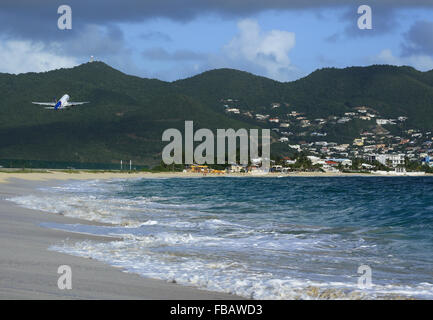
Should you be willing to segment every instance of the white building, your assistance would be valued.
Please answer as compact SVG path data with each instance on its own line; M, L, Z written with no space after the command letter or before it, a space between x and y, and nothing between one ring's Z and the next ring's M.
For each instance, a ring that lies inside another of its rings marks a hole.
M257 120L264 120L268 118L270 116L268 115L256 114L255 116Z
M342 117L336 121L338 122L336 123L340 123L338 124L349 122L351 119L348 117Z
M347 166L352 166L352 160L348 159L338 159L332 158L334 159L327 159L328 161L332 161L337 162L342 164L340 165Z
M240 114L240 110L236 108L230 108L226 109L226 112L228 112L236 114Z
M404 165L405 161L405 155L403 154L371 154L373 155L368 155L367 157L369 161L377 161L382 164L388 166L394 167L394 168L400 165Z
M231 164L229 171L232 173L240 173L243 168L243 166L236 164Z
M257 165L255 166L261 165L262 161L262 158L260 157L258 158L252 158L251 160L251 164L253 165Z
M292 165L296 163L296 160L288 159L286 160L285 161L286 165Z
M315 156L307 156L307 158L311 161L312 165L321 164L325 163L325 161L319 157Z
M373 168L374 166L369 164L363 163L361 164L362 168L367 169L369 170Z
M394 124L396 123L392 121L393 120L387 119L376 119L376 123L379 125Z
M301 151L301 149L300 145L289 145L289 147L296 150Z
M315 142L315 145L320 146L327 146L328 144L328 142L324 141L319 141Z

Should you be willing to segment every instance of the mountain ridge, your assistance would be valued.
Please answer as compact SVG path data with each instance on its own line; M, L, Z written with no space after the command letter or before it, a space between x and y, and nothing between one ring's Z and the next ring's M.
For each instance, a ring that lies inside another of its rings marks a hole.
M164 130L173 127L183 131L183 120L193 120L196 128L267 128L270 124L242 115L246 113L263 113L281 117L294 110L306 114L312 118L324 118L333 115L339 116L360 106L368 106L376 110L384 117L408 116L407 125L421 129L433 129L433 71L422 72L410 67L375 65L365 67L331 68L320 69L303 78L289 82L280 82L244 71L226 68L210 70L191 77L171 82L128 75L102 62L92 62L69 68L64 68L40 73L8 74L0 72L0 158L114 163L122 159L131 159L140 164L155 164L159 162L162 148L161 135ZM62 112L50 112L30 104L31 101L47 101L54 95L60 96L67 92L74 101L87 100L91 102L88 106ZM350 142L358 132L340 127L337 131L344 142ZM227 112L223 101L228 99L235 100L232 104L241 110L241 115L233 115ZM272 103L277 103L282 106L272 110ZM356 127L358 131L365 128Z

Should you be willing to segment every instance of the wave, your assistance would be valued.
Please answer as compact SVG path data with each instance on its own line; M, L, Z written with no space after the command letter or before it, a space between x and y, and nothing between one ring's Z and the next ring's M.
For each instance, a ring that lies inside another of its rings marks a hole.
M8 199L24 207L82 219L107 223L113 226L58 225L46 223L46 227L93 234L117 236L124 240L105 243L90 242L64 243L49 249L76 255L93 258L144 276L257 299L359 299L408 297L433 298L433 286L427 281L431 275L432 255L428 249L431 242L432 217L428 198L395 208L397 201L395 188L402 186L384 186L385 179L371 186L371 179L349 178L351 183L340 177L337 182L324 178L314 185L314 180L296 179L208 179L198 179L159 179L74 182L66 185L42 190L40 194L20 196ZM359 290L357 286L357 267L363 264L372 265L374 284L372 290ZM350 187L350 193L340 191L345 187ZM418 191L418 185L410 187Z
M301 299L305 300L318 299L340 299L344 300L361 299L408 299L412 297L433 298L433 283L422 283L416 286L386 285L374 285L370 290L359 290L355 280L344 282L323 282L288 277L280 278L274 278L272 273L255 272L249 265L233 261L209 261L201 257L171 253L162 255L143 249L148 246L145 240L126 239L107 243L97 243L89 241L76 243L72 245L64 244L50 247L51 250L102 261L116 267L120 267L128 272L137 273L144 277L158 279L209 290L237 295L252 299ZM172 243L197 241L201 239L177 237L162 241ZM151 240L152 244L155 244L155 240Z

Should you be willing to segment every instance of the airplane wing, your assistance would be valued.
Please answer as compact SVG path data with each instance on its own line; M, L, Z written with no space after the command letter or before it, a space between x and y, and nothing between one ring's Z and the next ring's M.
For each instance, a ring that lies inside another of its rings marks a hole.
M67 107L72 106L80 105L85 104L90 102L69 102L68 100Z
M32 104L42 105L51 106L53 107L57 104L55 103L51 103L37 102L32 102Z

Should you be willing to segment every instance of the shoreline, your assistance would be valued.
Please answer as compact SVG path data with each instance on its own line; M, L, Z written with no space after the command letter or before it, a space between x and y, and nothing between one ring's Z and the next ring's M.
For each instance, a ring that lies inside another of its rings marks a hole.
M0 263L0 299L135 299L158 300L217 300L222 299L231 300L244 298L229 294L208 291L155 279L145 278L133 273L128 273L123 270L92 259L64 254L59 252L48 250L50 246L66 241L114 241L120 238L77 233L43 227L43 223L102 225L106 224L66 217L61 215L23 208L5 199L14 196L31 193L36 194L40 193L36 188L54 186L67 180L63 176L55 176L55 180L21 174L19 178L11 177L6 181L0 177L0 202ZM60 290L56 284L60 276L57 272L60 265L69 265L72 270L72 290ZM85 180L81 178L76 180Z
M216 177L256 178L270 178L293 177L412 177L409 175L380 174L371 173L369 174L361 173L336 173L314 172L300 172L284 174L280 173L252 174L237 173L223 174L209 174L195 173L173 172L162 172L158 173L142 172L90 172L82 171L69 173L61 171L48 170L44 172L0 172L0 183L6 183L11 179L20 179L30 181L54 181L106 179L154 178L187 178ZM433 176L433 174L419 175L425 177Z

